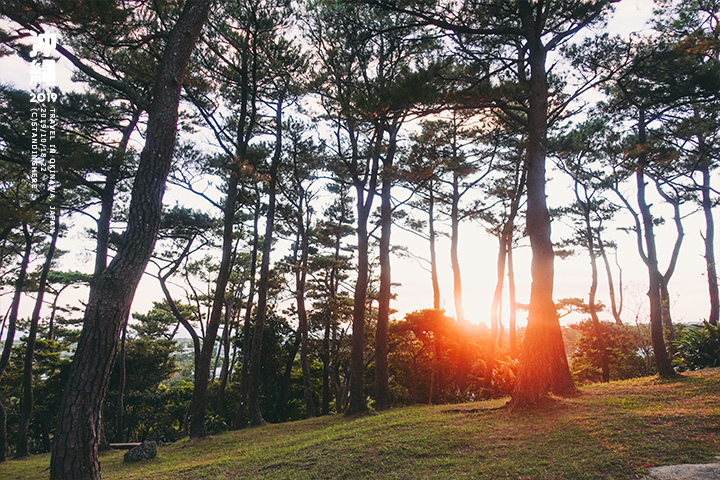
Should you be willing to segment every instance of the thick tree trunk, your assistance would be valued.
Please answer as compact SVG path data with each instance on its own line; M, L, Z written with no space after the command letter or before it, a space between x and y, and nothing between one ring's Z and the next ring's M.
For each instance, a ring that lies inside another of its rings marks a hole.
M160 224L164 189L174 150L181 85L190 56L207 16L212 0L188 0L175 26L168 36L167 45L159 66L146 131L146 143L142 152L133 188L127 226L122 243L115 257L92 287L85 313L83 329L72 364L60 408L51 460L50 480L96 480L100 479L99 436L102 405L107 389L119 338L119 331L128 314L136 288L152 252Z
M554 266L554 256L551 238L550 218L546 202L545 179L545 165L547 146L548 83L545 68L546 52L538 33L529 39L529 60L531 71L529 94L528 133L526 153L527 173L527 213L526 228L530 239L532 254L531 272L532 278L527 327L523 344L517 381L510 407L533 404L550 393L562 395L576 392L566 357L561 330L553 298ZM535 31L534 16L525 12L521 12L525 26Z
M36 302L32 314L26 345L23 376L23 394L20 406L20 413L15 458L21 458L29 455L29 430L33 409L33 376L34 354L38 328L48 276L50 271L55 253L60 230L60 208L55 206L54 227L49 247L39 280Z
M713 325L717 325L720 314L720 298L714 248L714 222L712 210L711 185L711 178L708 164L704 161L701 165L700 170L702 172L703 182L701 190L702 196L701 202L703 210L706 226L705 233L703 237L705 248L705 255L710 303L710 310L708 322Z

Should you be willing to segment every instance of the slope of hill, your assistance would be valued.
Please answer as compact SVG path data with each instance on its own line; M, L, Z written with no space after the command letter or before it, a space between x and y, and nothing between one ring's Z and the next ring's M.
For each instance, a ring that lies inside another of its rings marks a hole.
M103 478L176 480L217 479L441 479L463 478L484 479L635 479L653 465L710 462L720 451L720 369L685 374L670 382L649 378L584 387L576 398L550 400L544 405L528 411L510 412L502 407L504 400L457 405L408 407L351 419L334 416L226 433L196 441L185 440L158 448L158 459L140 464L122 465L122 452L110 452L102 456ZM50 455L38 455L25 460L12 460L0 465L0 479L46 479Z

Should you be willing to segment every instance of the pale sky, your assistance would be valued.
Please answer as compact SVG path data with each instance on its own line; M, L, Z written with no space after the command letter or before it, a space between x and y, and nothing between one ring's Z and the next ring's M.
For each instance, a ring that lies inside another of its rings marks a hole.
M489 237L479 224L463 223L460 232L460 256L465 314L468 319L475 322L486 321L496 280L497 241ZM686 236L676 272L670 284L675 320L693 322L707 317L709 307L701 233L705 229L701 214L696 214L685 221ZM616 231L611 227L605 236L619 243L619 262L623 268L625 292L624 322L633 323L637 311L641 319L647 321L647 271L638 257L634 235ZM402 284L394 290L398 297L392 306L398 310L397 320L412 310L432 307L432 292L429 273L421 269L415 261L407 258L392 258L393 281ZM556 259L555 299L572 296L587 298L590 282L590 271L586 253L581 252L569 260ZM616 13L610 24L610 30L623 35L643 29L654 4L649 0L622 0L616 7ZM60 248L71 251L61 260L61 268L88 271L92 271L93 255L93 242L86 239L80 228L75 228L60 242ZM448 238L441 238L438 243L438 259L442 304L450 316L454 311ZM26 89L29 82L29 66L17 57L0 57L0 81ZM527 303L529 295L529 276L530 252L526 242L515 251L515 258L518 302ZM149 309L153 300L160 300L162 295L155 279L146 276L140 283L132 311L144 312ZM549 175L552 179L548 185L549 206L559 206L570 202L569 191L559 172L549 169ZM675 236L670 221L657 232L662 271L666 266ZM428 244L396 228L393 233L393 243L408 246L418 255L427 256ZM60 60L57 66L59 87L64 91L78 88L69 81L71 69L68 62ZM609 306L604 270L601 266L598 299ZM556 221L553 225L553 240L558 241L567 234L567 227ZM165 198L167 205L183 199L183 194L170 189ZM88 293L86 288L62 297L67 301L74 295L81 298ZM625 215L617 217L617 225L628 226L632 223ZM5 311L10 301L9 296L1 296L0 311ZM86 219L75 216L76 226L90 226ZM23 312L30 312L32 301L24 299ZM273 259L281 258L286 252L276 249ZM519 327L524 324L524 313L518 312ZM577 321L578 317L570 316L562 320L566 323ZM609 311L600 316L610 321ZM507 286L503 302L507 307ZM659 199L652 199L656 206L662 203ZM507 311L502 319L507 325Z

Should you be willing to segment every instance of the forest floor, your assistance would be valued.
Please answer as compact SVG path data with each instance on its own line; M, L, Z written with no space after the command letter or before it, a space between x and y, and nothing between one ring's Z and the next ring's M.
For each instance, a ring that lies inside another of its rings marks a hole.
M151 461L127 465L122 464L123 451L111 451L101 456L103 479L147 479L180 480L235 479L451 479L458 478L532 480L632 479L643 477L652 466L713 462L720 449L720 370L712 369L684 374L670 381L648 378L582 387L577 397L550 400L545 404L529 410L511 412L503 408L504 400L453 405L408 407L352 418L337 415L225 433L194 441L185 440L158 448L158 457ZM5 480L48 478L49 455L38 455L22 460L12 460L0 465L0 478Z

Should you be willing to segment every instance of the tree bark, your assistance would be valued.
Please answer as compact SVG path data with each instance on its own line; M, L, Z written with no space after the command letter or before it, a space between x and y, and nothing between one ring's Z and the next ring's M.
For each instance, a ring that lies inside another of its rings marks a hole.
M188 0L168 38L155 82L153 100L148 112L145 147L142 152L132 193L127 226L122 243L114 259L92 286L84 318L83 328L70 371L60 408L51 460L50 480L96 480L100 479L99 438L101 412L119 340L119 331L128 314L136 288L151 255L160 225L164 189L174 150L181 86L190 56L207 16L212 0Z
M512 408L535 403L549 393L561 395L575 393L575 388L566 357L560 325L553 299L554 259L549 212L547 207L545 185L545 164L547 148L548 106L548 85L545 67L546 52L536 25L531 5L524 4L520 14L523 26L531 32L528 39L530 74L529 85L528 134L526 151L527 177L527 211L526 228L530 239L532 254L531 272L532 278L527 327L523 344L517 381L511 402Z

